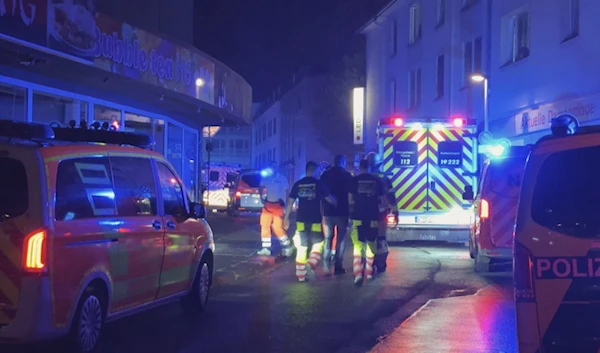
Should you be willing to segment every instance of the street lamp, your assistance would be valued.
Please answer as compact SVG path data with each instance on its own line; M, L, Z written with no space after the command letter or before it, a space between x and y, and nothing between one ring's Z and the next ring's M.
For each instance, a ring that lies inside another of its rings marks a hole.
M484 131L487 132L489 131L488 110L488 80L484 75L476 73L471 75L471 80L476 83L480 83L483 82L484 87Z

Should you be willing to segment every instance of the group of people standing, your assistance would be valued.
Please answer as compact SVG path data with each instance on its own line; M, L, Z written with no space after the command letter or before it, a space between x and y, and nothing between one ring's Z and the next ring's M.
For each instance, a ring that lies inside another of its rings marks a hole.
M353 245L353 262L354 284L361 284L365 278L374 279L375 271L384 272L386 267L387 245L385 241L385 218L391 208L395 208L393 196L389 197L390 185L386 185L384 179L370 173L370 163L366 160L360 161L359 174L353 177L346 169L346 158L342 155L337 155L334 161L334 166L325 171L318 180L315 174L319 166L313 162L306 163L306 175L293 184L288 195L289 184L287 180L279 171L276 163L271 163L272 175L263 180L261 193L264 205L260 218L262 245L259 255L271 255L271 231L282 245L282 255L290 257L296 249L296 275L301 282L314 278L317 266L322 262L325 273L331 273L332 264L335 275L341 275L346 273L343 262L348 232ZM287 235L290 224L290 216L297 200L296 227L292 245ZM334 235L336 239L336 247L332 249ZM376 265L376 255L381 259Z

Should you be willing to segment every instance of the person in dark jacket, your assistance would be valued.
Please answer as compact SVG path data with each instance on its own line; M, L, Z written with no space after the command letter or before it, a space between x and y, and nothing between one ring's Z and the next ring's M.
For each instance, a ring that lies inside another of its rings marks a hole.
M324 172L320 179L325 186L338 201L336 205L326 202L323 203L323 212L324 216L323 220L325 237L326 241L325 245L323 266L326 273L330 273L330 265L332 254L332 249L333 239L336 234L336 246L334 258L334 273L338 275L343 274L346 272L343 266L343 260L349 223L349 217L348 196L352 182L352 176L346 169L346 159L344 155L337 155L334 159L334 166Z

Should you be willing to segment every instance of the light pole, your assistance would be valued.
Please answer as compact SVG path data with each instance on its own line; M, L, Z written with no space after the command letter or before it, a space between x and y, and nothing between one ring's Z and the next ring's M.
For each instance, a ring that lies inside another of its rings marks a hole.
M474 74L470 77L473 82L479 83L483 82L484 96L484 131L489 133L488 105L488 97L489 93L488 88L488 79L484 76L481 74Z

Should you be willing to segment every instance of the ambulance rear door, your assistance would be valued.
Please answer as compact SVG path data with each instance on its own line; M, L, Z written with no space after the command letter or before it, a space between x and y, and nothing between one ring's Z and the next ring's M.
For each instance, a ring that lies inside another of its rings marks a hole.
M425 212L429 207L427 189L427 130L417 124L416 128L411 124L404 126L403 121L398 120L394 123L387 124L380 127L380 151L382 151L382 164L381 171L389 178L396 198L399 212Z
M463 200L462 195L466 185L476 186L477 156L475 126L470 124L464 119L456 119L450 122L441 121L429 123L427 131L427 172L429 202L427 210L434 212L445 212L462 209Z

